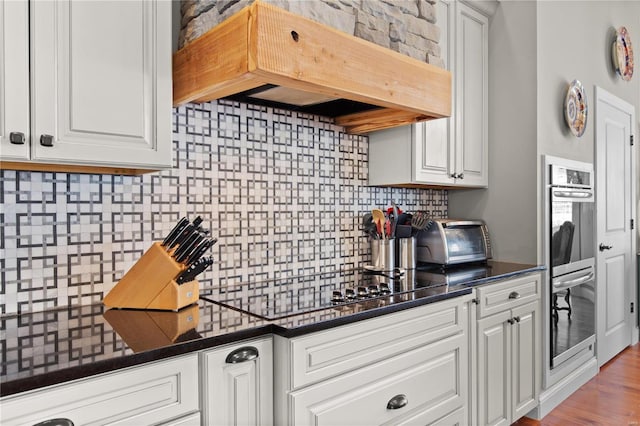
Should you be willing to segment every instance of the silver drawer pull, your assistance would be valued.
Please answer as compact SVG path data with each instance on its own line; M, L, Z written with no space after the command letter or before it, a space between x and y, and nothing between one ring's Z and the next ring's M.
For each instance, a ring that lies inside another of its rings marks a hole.
M15 144L20 144L20 145L25 143L25 137L24 133L20 132L11 132L9 136L10 142L10 143Z
M510 299L516 299L520 298L520 294L518 292L514 291L510 293L508 297Z
M225 361L226 363L233 364L240 363L252 360L258 358L259 352L257 348L249 346L243 347L235 350L228 354Z
M70 420L66 418L57 418L55 419L51 419L40 422L32 426L74 426L74 423Z
M408 404L408 400L405 394L400 394L395 396L389 401L387 405L387 409L393 410L402 408Z
M53 147L54 143L54 136L45 134L42 134L40 138L40 145L47 147Z

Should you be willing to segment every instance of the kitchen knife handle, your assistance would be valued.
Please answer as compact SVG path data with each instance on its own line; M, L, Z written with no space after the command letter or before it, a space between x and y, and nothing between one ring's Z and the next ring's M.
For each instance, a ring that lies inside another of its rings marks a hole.
M184 244L184 250L179 250L183 248L181 247L179 248L174 257L177 262L181 263L188 259L192 252L205 238L205 237L199 234L195 234ZM180 251L180 253L177 252Z
M178 245L184 242L193 231L193 226L191 223L187 223L176 235L171 241L169 241L166 247L168 251L177 245Z
M178 235L189 222L185 217L182 217L178 222L163 241L161 245L165 247Z

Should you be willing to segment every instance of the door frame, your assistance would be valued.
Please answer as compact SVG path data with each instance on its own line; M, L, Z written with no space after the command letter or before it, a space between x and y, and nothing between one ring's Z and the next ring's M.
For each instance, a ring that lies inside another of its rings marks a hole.
M629 190L625 197L629 200L631 209L630 216L631 218L637 218L636 213L636 184L637 178L636 163L638 139L637 136L635 107L622 99L600 87L594 85L595 99L594 147L594 165L597 175L598 153L598 144L603 142L598 140L598 126L602 124L599 120L598 105L602 102L629 113L631 116L631 126L630 133L634 140L634 146L630 145L629 158L631 170L630 172L631 180ZM636 312L638 308L637 279L637 246L636 242L639 223L636 219L635 228L631 233L630 238L630 270L632 280L629 281L627 290L629 295L629 301L634 302L634 312L627 312L628 320L630 324L630 341L632 345L638 342L640 335L637 320L638 316ZM596 207L596 243L599 243L598 226L602 219ZM600 306L600 301L597 305L596 324L599 324L598 313ZM600 190L596 183L596 200L600 197ZM596 268L601 253L596 249ZM596 328L596 335L598 338L599 325Z

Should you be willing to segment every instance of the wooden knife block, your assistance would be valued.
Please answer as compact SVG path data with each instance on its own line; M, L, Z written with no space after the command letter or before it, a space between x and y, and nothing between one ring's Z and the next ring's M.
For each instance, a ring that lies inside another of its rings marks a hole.
M159 242L155 242L131 268L109 293L105 297L103 301L104 305L115 308L147 309L176 311L197 301L199 296L199 284L197 280L181 284L177 284L174 279L181 272L185 270L185 266L175 261Z

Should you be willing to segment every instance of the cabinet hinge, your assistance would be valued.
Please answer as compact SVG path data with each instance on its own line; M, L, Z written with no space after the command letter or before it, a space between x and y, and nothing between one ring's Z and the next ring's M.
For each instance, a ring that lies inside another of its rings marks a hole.
M635 226L635 222L634 219L631 219L631 230L634 230Z
M630 313L634 313L634 302L631 302L630 305Z
M634 136L632 133L630 136L630 145L633 146L634 146Z

